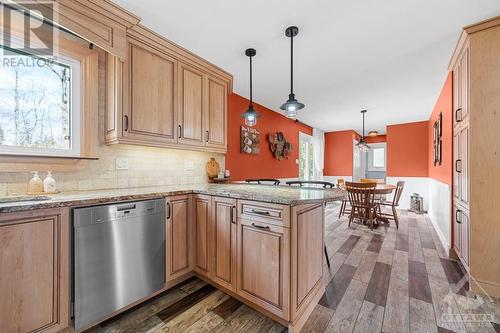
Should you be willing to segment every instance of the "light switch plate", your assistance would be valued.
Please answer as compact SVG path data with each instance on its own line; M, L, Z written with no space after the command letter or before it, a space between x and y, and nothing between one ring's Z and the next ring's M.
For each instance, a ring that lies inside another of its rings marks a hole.
M128 170L129 168L129 162L128 158L116 158L116 170Z
M295 162L298 166L299 163L299 159L296 159Z

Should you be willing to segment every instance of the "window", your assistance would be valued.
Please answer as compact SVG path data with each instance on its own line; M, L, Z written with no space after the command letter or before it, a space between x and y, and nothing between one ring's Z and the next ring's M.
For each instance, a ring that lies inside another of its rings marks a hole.
M304 180L314 180L315 178L314 155L313 140L312 136L303 133L299 133L299 179Z
M371 149L367 152L366 156L367 162L367 171L371 171L384 172L386 171L386 143L378 143L376 144L371 144Z
M64 57L50 58L43 58L5 47L2 47L3 54L1 58L0 69L0 154L43 156L80 156L80 61Z
M373 151L373 167L376 168L385 168L385 149L383 148L374 148Z

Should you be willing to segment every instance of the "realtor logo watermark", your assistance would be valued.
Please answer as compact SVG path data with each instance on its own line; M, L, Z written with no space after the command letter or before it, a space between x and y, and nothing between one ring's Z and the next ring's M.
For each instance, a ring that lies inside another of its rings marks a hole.
M14 2L9 0L0 0L1 22L2 29L1 56L8 61L3 61L2 66L14 65L15 60L12 58L4 58L11 56L18 56L22 54L48 59L56 56L57 36L59 29L50 22L55 22L55 6L58 4L54 1L38 1L18 0ZM35 59L31 64L17 63L17 65L36 66L42 65L39 59Z

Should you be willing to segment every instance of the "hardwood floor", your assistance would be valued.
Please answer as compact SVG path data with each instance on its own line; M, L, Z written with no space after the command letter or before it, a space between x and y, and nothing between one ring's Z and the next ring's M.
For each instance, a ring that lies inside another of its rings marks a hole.
M380 227L372 231L366 226L354 223L348 228L346 216L338 220L339 205L331 205L326 210L326 243L331 265L325 268L326 291L301 332L500 332L500 301L469 293L467 277L461 269L459 263L447 257L429 220L425 215L418 215L404 211L400 211L400 226L397 230L394 225ZM155 298L91 329L85 333L139 332L287 332L286 328L200 280L193 278Z

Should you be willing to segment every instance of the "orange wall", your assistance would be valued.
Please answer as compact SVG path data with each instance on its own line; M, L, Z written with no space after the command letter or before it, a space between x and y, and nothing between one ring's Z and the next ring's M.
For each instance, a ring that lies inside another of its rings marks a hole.
M353 140L357 134L352 130L347 130L345 131L338 131L325 133L325 149L324 172L324 176L352 176L353 172Z
M452 149L453 131L452 127L453 119L452 100L453 96L452 81L452 73L450 72L443 87L430 118L428 124L428 171L429 177L449 185L452 185L453 170L452 155ZM433 166L433 126L438 117L440 112L442 113L442 165Z
M387 177L428 177L428 161L429 157L428 148L428 121L417 122L387 126Z
M241 116L248 108L249 101L245 98L233 93L228 96L228 148L225 161L226 169L230 170L232 180L243 180L249 178L293 178L298 177L298 166L295 161L298 157L298 141L299 131L307 134L312 135L312 128L306 125L291 120L280 114L258 104L254 103L254 107L261 115L255 128L260 132L260 155L254 155L244 154L240 152L240 126L245 124ZM280 161L275 159L269 148L268 141L268 133L279 131L284 133L285 138L292 144L292 150L289 155L288 159Z

